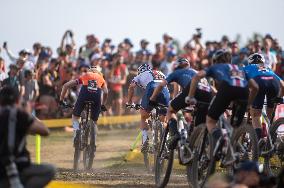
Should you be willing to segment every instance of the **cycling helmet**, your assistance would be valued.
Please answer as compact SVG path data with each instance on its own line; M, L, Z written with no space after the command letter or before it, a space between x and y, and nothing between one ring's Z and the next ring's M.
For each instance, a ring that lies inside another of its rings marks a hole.
M214 63L230 63L231 59L231 56L230 51L229 51L226 49L220 49L218 50L214 53L212 58Z
M151 71L152 70L150 66L151 65L145 64L143 64L139 66L137 70L138 72L138 74L140 74L146 71Z
M191 65L190 64L189 60L185 58L179 58L175 63L175 69L182 68L183 67Z
M262 54L258 53L253 53L255 54L251 54L248 58L248 63L251 64L255 64L264 63L265 61L264 56Z

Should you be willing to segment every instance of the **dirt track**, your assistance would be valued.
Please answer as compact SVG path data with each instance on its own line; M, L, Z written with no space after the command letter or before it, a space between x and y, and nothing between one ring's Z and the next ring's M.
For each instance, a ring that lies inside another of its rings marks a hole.
M49 138L42 139L42 162L52 163L57 166L58 170L56 177L57 180L77 182L89 184L98 185L105 187L154 187L154 178L153 174L147 172L141 159L137 158L132 161L124 161L125 157L129 151L131 145L134 141L138 133L138 131L134 129L115 129L111 130L100 130L99 132L96 157L94 161L93 170L87 172L81 171L77 172L73 172L72 168L73 162L72 134L61 131L53 131ZM188 186L184 170L175 170L173 173L168 187L188 187ZM29 137L29 149L31 153L34 159L34 137Z

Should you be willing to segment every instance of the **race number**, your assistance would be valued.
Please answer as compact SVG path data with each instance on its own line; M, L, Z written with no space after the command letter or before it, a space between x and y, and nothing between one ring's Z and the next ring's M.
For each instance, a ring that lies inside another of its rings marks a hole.
M88 86L87 87L88 91L93 92L97 91L97 81L95 80L89 80L88 82Z

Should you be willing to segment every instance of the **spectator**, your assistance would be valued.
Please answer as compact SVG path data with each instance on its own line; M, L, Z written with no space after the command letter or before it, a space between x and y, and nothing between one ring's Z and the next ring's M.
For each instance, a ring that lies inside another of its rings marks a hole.
M128 75L128 71L126 66L124 63L124 61L123 56L117 53L114 57L113 59L112 66L108 79L110 89L109 96L109 105L114 107L114 114L117 115L121 115L122 113L122 109L123 89L123 85L127 84L126 83L126 79Z
M33 46L33 52L30 56L29 54L28 60L30 61L35 65L36 65L39 57L40 51L41 53L42 46L41 44L37 42L38 43L34 43Z
M19 94L13 87L5 87L0 90L0 104L1 108L0 117L1 121L0 132L0 187L44 187L51 181L55 174L55 170L53 166L46 164L42 164L38 165L31 163L30 155L26 147L26 138L28 133L33 134L38 134L42 136L46 136L49 134L49 130L44 125L44 124L33 117L29 115L30 111L19 106Z
M284 51L283 51L277 55L277 62L278 62L276 66L276 71L275 71L278 76L284 80Z
M99 53L94 53L91 58L90 66L93 67L97 67L97 70L101 72L102 70L101 66L102 58L101 54Z
M160 67L161 63L165 58L165 53L163 49L163 45L160 43L156 43L155 46L155 52L152 58L152 65L153 69L158 69Z
M74 36L73 32L71 30L67 30L64 34L62 38L60 48L58 49L59 55L61 52L65 52L68 58L68 60L67 61L72 63L74 66L75 68L76 64L74 63L78 62L76 60L76 44L73 36ZM71 41L70 42L70 43L67 42Z
M265 60L265 65L270 68L274 71L276 70L276 67L277 61L275 53L271 52L272 42L273 41L269 38L265 38L264 41L264 49L263 53Z
M18 69L17 65L11 64L9 67L10 70L8 74L8 78L4 79L2 83L3 88L4 86L8 86L14 88L18 92L20 93L21 86L20 83L18 76Z
M96 51L99 46L99 42L98 38L96 38L92 33L91 35L87 35L86 39L87 43L84 45L80 47L79 52L79 56L84 59L85 59L86 62L89 63L89 59L90 55Z
M125 38L123 42L124 42L125 46L124 47L125 50L123 55L125 64L128 65L129 65L133 62L134 58L134 56L132 52L131 51L132 47L133 49L133 45L130 39L129 38Z
M247 49L246 48L242 48L239 52L239 55L233 57L232 60L232 64L238 65L240 66L244 66L248 65L247 57L248 53Z
M1 56L0 58L0 87L1 87L3 80L7 78L7 75L5 71L5 62L3 58Z
M168 52L166 56L166 60L161 63L160 69L165 75L166 76L170 74L173 70L174 66L174 63L176 59L176 54L174 52L170 51L171 52Z
M33 71L29 70L25 70L24 74L25 78L24 87L25 89L23 97L24 101L28 102L34 107L35 102L37 98L39 95L39 88L37 80L35 79L34 78L35 75Z
M173 42L173 38L169 35L166 33L163 35L163 42L162 46L163 50L163 54L167 54L169 51L173 51L175 50L174 47Z
M149 43L146 39L142 39L140 42L141 49L136 53L139 54L146 54L147 58L146 62L150 62L152 57L150 56L152 55L150 51L150 50L147 49L147 48L149 44Z

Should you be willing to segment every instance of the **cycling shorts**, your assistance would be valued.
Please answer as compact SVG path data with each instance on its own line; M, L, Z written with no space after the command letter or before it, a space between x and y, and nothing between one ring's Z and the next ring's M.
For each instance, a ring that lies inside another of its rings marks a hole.
M148 84L145 90L144 96L142 98L141 104L142 108L148 112L150 112L152 109L151 105L150 107L149 104L149 100L152 95L154 90L160 83L154 82L153 81L149 83ZM165 87L164 87L158 96L156 101L160 104L162 104L168 106L170 98L170 95L168 89ZM163 115L166 115L166 112L162 112Z
M208 116L217 121L222 113L224 113L232 101L242 101L243 103L242 111L240 112L239 113L241 117L239 117L240 121L242 120L244 115L246 111L247 99L248 99L249 91L248 87L243 88L243 87L232 86L227 83L227 82L224 81L220 83L217 94L209 108L208 112Z
M279 81L272 76L266 77L262 76L258 76L254 78L253 78L257 83L259 87L258 93L253 102L252 107L256 109L262 109L263 107L265 96L266 96L267 103L267 107L272 108L273 108L274 105L272 101L273 98L277 97L277 96L279 92L280 85Z
M91 118L93 121L97 121L101 110L101 95L102 91L99 87L95 92L89 92L86 86L82 86L77 100L73 111L73 115L78 116L80 116L82 111L84 110L86 100L87 101L92 101L93 103L93 105L91 107Z
M198 88L196 90L195 97L197 101L200 101L209 104L197 104L196 107L196 115L194 121L196 126L202 123L205 123L206 121L206 117L210 101L212 100L212 93ZM171 102L170 105L174 110L176 112L188 106L189 105L185 103L185 99L188 95L190 87L190 82L182 91L182 92L177 95Z

